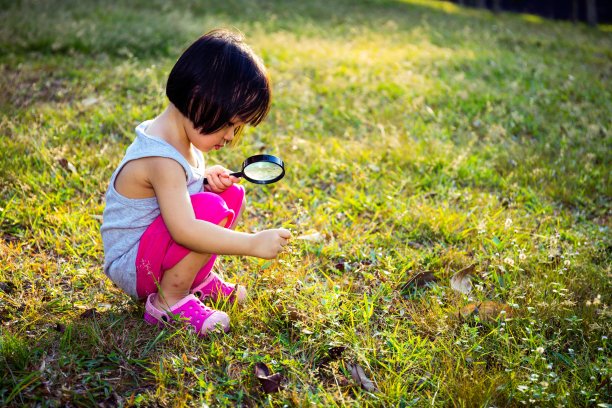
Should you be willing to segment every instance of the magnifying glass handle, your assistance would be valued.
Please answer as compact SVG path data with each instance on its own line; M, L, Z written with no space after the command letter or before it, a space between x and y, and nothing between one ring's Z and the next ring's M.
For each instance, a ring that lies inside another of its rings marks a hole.
M229 174L230 176L241 177L243 176L243 172L241 171L239 172L234 172ZM208 181L205 177L202 184L207 185L208 183Z

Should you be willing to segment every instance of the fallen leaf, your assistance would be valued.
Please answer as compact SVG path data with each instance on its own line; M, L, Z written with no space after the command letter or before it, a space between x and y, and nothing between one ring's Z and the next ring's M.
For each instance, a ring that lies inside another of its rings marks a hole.
M9 281L5 281L7 282L0 282L0 290L5 293L9 295L16 289L16 285Z
M76 174L77 172L77 170L75 166L65 158L61 158L57 160L60 166L65 169L70 171L71 172Z
M460 310L460 315L465 319L478 314L479 319L484 322L489 321L494 321L503 311L508 318L513 310L508 305L493 301L486 301L479 303L472 303L467 305Z
M292 305L288 304L288 305L279 304L276 306L276 310L279 315L287 317L287 320L294 321L303 321L305 317L298 308Z
M266 364L259 362L255 364L255 375L260 382L263 388L266 393L273 393L278 392L280 388L280 384L283 379L281 373L276 373L272 374Z
M344 346L334 346L336 347L331 347L328 352L329 357L332 361L340 358L342 354L346 349L346 347Z
M363 369L360 365L347 363L347 365L351 373L353 380L358 383L361 387L367 391L372 392L379 391L374 383L374 382L367 377Z
M433 273L428 271L424 271L418 273L409 279L402 287L402 289L407 289L412 286L419 288L423 287L430 283L434 283L438 280Z
M469 294L472 289L471 274L474 269L475 265L473 264L466 267L454 274L450 281L451 287L453 289L464 294Z
M96 316L97 312L96 308L90 308L81 313L79 317L83 319L87 319L92 318Z
M318 242L323 241L324 237L323 236L320 232L313 232L315 233L306 234L298 236L296 239L308 241L313 242Z

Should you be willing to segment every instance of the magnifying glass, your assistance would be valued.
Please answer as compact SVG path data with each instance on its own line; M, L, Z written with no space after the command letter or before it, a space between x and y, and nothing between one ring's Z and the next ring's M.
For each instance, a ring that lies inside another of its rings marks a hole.
M230 173L232 176L245 178L249 182L257 184L269 184L277 182L284 177L285 173L284 164L282 160L276 156L264 154L258 154L260 155L249 156L242 164L242 170L238 172ZM208 184L208 180L204 179L204 184Z

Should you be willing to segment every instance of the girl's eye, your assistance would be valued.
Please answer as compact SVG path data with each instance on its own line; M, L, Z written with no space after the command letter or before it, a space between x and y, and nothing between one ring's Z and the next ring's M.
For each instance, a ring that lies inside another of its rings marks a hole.
M229 127L235 126L234 125L234 123L232 122L227 122L226 126Z

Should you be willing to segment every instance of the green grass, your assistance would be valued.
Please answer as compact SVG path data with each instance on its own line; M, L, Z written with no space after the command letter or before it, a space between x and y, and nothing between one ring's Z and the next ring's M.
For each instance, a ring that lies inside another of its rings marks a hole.
M175 1L75 1L1 1L0 11L0 356L0 405L89 406L93 404L155 406L209 405L282 406L605 406L612 401L610 248L611 204L612 32L511 14L495 15L442 2L377 0L363 1ZM274 104L267 122L246 134L240 147L208 158L235 168L248 155L263 151L280 155L289 164L286 178L273 186L248 186L249 206L241 230L250 231L279 226L291 228L296 236L320 233L321 241L293 240L289 251L274 261L225 257L219 265L226 277L247 284L251 298L244 308L216 305L231 314L232 332L202 341L180 330L159 332L142 321L143 308L114 287L102 273L102 247L99 228L108 179L131 141L135 125L163 110L165 77L183 48L200 34L218 26L239 28L269 68L274 85ZM281 393L265 395L253 371L258 361L284 376ZM473 289L468 296L451 289L450 278L465 267L471 270ZM352 379L349 365L358 364L379 391L365 391ZM436 280L426 285L418 273Z

